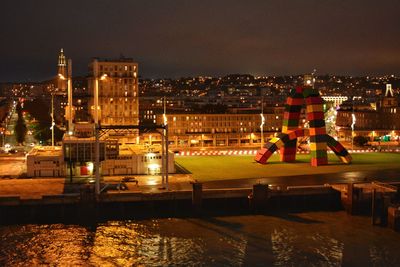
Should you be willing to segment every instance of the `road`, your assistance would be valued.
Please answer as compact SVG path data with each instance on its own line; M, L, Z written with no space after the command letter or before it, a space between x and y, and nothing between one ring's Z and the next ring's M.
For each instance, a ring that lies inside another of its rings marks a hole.
M26 173L26 165L25 156L23 155L17 155L13 154L15 155L5 156L1 156L0 159L0 177L11 177L15 178L20 176L21 174Z
M29 152L30 151L32 147L30 145L31 143L35 143L36 141L31 133L32 127L26 118L26 113L24 116L25 122L27 126L28 130L27 135L26 133L24 145L19 145L16 140L14 131L16 123L18 119L18 115L15 109L15 106L13 106L10 112L11 116L7 125L6 130L5 140L5 144L10 144L11 148L15 149L19 151Z

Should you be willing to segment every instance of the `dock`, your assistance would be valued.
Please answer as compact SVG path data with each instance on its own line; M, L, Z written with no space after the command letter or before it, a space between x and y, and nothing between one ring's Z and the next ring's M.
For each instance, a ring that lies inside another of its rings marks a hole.
M317 185L284 185L257 183L250 187L231 187L217 188L195 181L176 181L170 185L168 190L159 184L151 185L137 185L133 183L127 183L126 190L107 190L98 195L94 194L94 184L69 184L62 179L24 180L17 180L9 179L10 189L6 187L7 182L2 181L2 188L0 192L0 223L7 223L16 221L29 222L42 217L56 218L56 222L68 218L80 218L92 220L112 218L129 218L139 216L173 216L177 215L196 216L212 211L218 213L232 212L230 213L242 212L261 213L282 210L334 210L345 209L349 215L363 214L371 216L372 225L388 225L392 228L400 231L400 181L386 182L376 181L352 183L341 183ZM10 194L10 192L19 192L14 189L19 188L21 194ZM51 190L42 191L47 188ZM63 186L63 192L60 191Z

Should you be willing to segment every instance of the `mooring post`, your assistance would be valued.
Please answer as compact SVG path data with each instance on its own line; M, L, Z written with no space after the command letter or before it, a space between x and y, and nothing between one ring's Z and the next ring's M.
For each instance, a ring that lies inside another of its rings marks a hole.
M253 207L256 211L265 209L266 207L268 196L268 184L263 184L259 183L253 185L252 200Z
M345 207L348 214L352 215L354 212L354 183L348 183L347 186L347 194L346 207Z
M196 212L201 210L202 202L202 183L197 182L193 182L192 185L192 205Z
M387 212L388 210L388 227L396 231L400 231L400 206L398 205L394 205L396 206L389 206Z
M399 187L398 185L397 190L395 197L396 201L400 202L400 185Z
M373 189L372 194L372 200L371 215L372 225L376 225L376 189Z
M391 204L391 197L388 195L383 195L382 204L381 220L381 224L383 225L387 225L388 221L388 210Z
M80 202L78 207L79 211L79 219L81 222L90 224L96 221L97 215L97 203L95 193L93 186L88 184L85 184L80 186Z

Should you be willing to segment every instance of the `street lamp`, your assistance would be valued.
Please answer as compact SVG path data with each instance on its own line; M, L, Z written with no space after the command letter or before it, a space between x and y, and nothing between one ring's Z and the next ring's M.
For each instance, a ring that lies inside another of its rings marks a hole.
M52 93L51 96L51 109L52 107L51 114L52 124L50 128L52 132L52 149L54 149L54 128L55 124L54 119L54 93Z
M264 142L263 129L265 122L265 118L263 114L263 98L262 96L261 105L261 114L260 112L261 120L260 128L261 132L261 149L263 148Z
M94 103L95 113L95 165L95 191L96 195L100 195L100 151L99 132L99 128L98 121L99 117L98 113L99 107L98 103L99 93L99 79L101 80L105 80L107 78L107 74L100 75L100 79L95 73Z
M353 151L354 135L354 130L356 121L356 117L354 111L355 110L354 105L354 100L356 99L360 99L361 97L352 96L352 112L351 116L352 118L351 131L352 129L351 137L351 141L352 149Z
M351 138L352 150L355 150L353 149L354 137L354 128L356 120L356 118L353 110L352 117L352 125L351 123L352 134Z
M166 190L170 189L169 188L168 173L168 141L168 134L167 130L168 126L168 122L166 114L166 99L164 96L163 103L163 110L164 108L163 117L163 125L164 127L162 131L162 170L163 174L162 175L162 184L164 187L164 176L165 178L165 182Z
M260 115L261 117L261 122L260 126L261 134L261 150L263 147L264 143L263 128L265 123L265 119L263 114L262 111Z
M98 124L99 118L99 112L98 114L99 106L99 80L103 81L104 80L108 77L107 74L103 74L99 77L95 77L95 85L94 98L95 120L95 124Z
M4 140L5 132L1 131L0 133L2 142L1 145L2 148L4 145Z

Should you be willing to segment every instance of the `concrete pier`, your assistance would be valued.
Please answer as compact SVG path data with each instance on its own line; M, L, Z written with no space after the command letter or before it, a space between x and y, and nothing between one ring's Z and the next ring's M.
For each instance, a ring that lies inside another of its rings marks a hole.
M201 210L202 204L202 200L203 196L202 192L203 190L202 183L197 182L193 182L192 185L192 205L195 211L198 212Z
M400 231L400 205L395 205L388 207L388 227L396 231Z
M339 209L343 208L351 214L357 213L372 214L372 224L383 224L387 222L392 228L397 229L398 221L398 212L387 208L393 203L398 193L398 187L388 183L361 183L313 185L297 185L293 186L273 185L258 183L246 188L215 188L206 183L200 183L196 181L191 183L172 184L169 190L160 190L157 185L149 187L132 184L127 184L128 190L104 190L97 198L94 192L93 185L82 185L76 193L53 194L43 195L32 191L24 190L25 194L21 195L0 195L0 224L11 218L37 218L44 214L50 214L49 209L55 217L66 218L88 218L88 222L101 218L128 218L141 214L145 216L158 216L162 213L166 216L172 216L183 213L190 216L211 211L216 213L229 211L236 212L253 212L278 211L282 209L298 210Z
M355 199L356 195L354 185L354 183L350 183L348 184L347 185L347 198L345 202L345 208L348 214L352 215L355 213L356 207L356 202L357 200Z
M253 210L256 211L261 211L266 209L268 197L268 185L258 183L260 184L257 184L253 185L252 195L250 199L251 199L251 205Z

